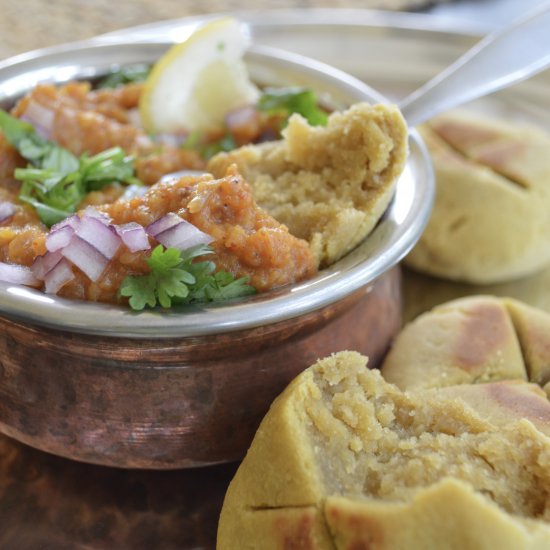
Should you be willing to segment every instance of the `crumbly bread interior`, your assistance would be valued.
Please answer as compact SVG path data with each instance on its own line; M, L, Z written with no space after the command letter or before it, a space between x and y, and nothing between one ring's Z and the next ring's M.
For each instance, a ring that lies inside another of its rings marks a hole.
M236 164L240 172L252 187L255 200L276 219L287 226L292 234L308 241L319 265L324 266L334 262L353 248L372 230L386 208L393 194L395 184L405 165L408 149L406 124L397 107L390 105L370 105L362 103L352 106L348 111L331 113L326 127L312 127L299 114L291 117L280 141L242 147L232 152L218 154L209 162L208 170L216 176L225 173L230 164Z
M410 501L421 489L431 486L448 477L464 481L509 513L525 518L550 519L550 440L526 420L517 419L504 426L498 426L478 413L459 397L451 399L434 391L404 393L384 381L378 372L365 370L365 359L346 352L321 361L312 369L311 390L312 399L303 403L310 423L307 432L316 456L327 494L392 501Z
M550 547L550 428L550 404L538 386L522 381L504 381L450 386L443 388L404 391L385 381L379 371L366 369L367 359L355 352L342 352L321 360L298 376L277 399L265 417L246 456L229 487L220 518L217 549L279 549L293 547L332 549L369 548L379 550L453 548L536 550Z

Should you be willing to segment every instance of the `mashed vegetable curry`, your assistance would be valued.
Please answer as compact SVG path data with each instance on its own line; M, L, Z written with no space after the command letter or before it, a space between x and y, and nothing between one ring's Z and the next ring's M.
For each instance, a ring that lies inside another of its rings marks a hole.
M0 280L27 284L64 297L113 303L127 303L138 309L149 305L221 299L265 291L313 276L319 267L333 262L357 244L370 231L386 207L406 157L406 127L396 107L357 105L347 112L330 115L326 126L313 126L297 114L292 116L281 137L280 129L287 123L281 113L248 104L227 114L225 127L195 135L181 134L149 136L141 128L137 109L142 85L130 82L113 89L93 89L89 83L76 82L58 87L42 83L21 99L3 121L0 143ZM182 169L203 170L205 175L160 180L165 175Z

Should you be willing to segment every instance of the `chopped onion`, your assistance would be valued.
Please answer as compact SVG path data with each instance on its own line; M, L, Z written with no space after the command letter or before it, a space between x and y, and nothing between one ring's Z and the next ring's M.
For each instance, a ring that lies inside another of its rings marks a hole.
M47 252L45 255L36 257L32 266L31 265L31 269L34 275L39 279L43 280L48 273L61 261L63 257L61 252L62 251L58 250L54 252Z
M4 222L6 220L12 216L16 211L16 206L12 203L7 201L4 201L0 202L0 223Z
M75 214L70 216L53 225L50 229L51 233L52 232L56 231L66 226L69 226L76 230L80 224L80 217Z
M147 226L146 231L149 235L155 238L157 235L170 228L181 223L182 219L181 217L174 213L169 213Z
M188 140L189 134L185 132L178 133L159 133L155 135L155 142L164 144L175 148L179 148Z
M33 273L29 267L19 265L9 264L0 261L0 281L16 284L20 284L30 286L40 286L40 281Z
M261 131L261 119L259 111L255 106L249 105L244 105L228 112L225 117L225 125L234 138L239 143L254 141L259 135Z
M168 213L145 229L136 222L119 225L110 224L111 218L93 208L87 208L81 216L73 215L53 226L46 238L47 253L36 258L31 268L0 262L0 281L33 286L38 286L44 281L45 293L54 294L75 277L71 264L77 267L93 282L97 281L102 275L108 264L123 243L132 252L150 249L149 234L166 247L172 247L184 250L197 245L211 243L214 239L174 213Z
M195 226L174 213L169 213L164 216L147 227L146 231L160 243L166 247L171 247L184 250L200 244L208 244L214 240L211 236L201 231Z
M132 252L150 249L150 243L145 229L140 224L133 222L125 224L113 226L116 232L128 249Z
M62 255L66 258L87 275L94 282L98 280L107 266L109 260L98 251L94 246L75 234L67 246L62 249Z
M75 230L68 224L54 230L51 230L46 237L45 243L46 247L49 252L54 252L66 246L70 241L75 232Z
M131 126L138 127L138 128L142 126L140 113L138 108L132 108L126 110L126 114L128 122Z
M99 218L83 215L76 233L79 237L91 245L107 259L112 259L115 255L122 243L121 239L111 227L105 224L105 222Z
M137 197L142 197L149 189L149 187L142 185L136 185L132 184L132 185L127 186L124 192L120 198L124 200L130 200Z
M92 206L87 206L82 215L83 218L87 217L97 219L101 221L108 226L112 222L112 218L107 214L98 210Z
M44 278L45 292L49 294L55 294L68 282L74 279L75 275L68 261L63 258L54 268L50 270Z
M183 250L202 244L209 244L214 240L211 236L201 231L194 225L182 219L180 223L156 235L155 239L167 248L171 247Z
M27 104L27 106L24 112L20 118L25 121L29 122L40 136L46 139L50 139L54 123L55 115L55 111L48 108L35 101L30 100Z

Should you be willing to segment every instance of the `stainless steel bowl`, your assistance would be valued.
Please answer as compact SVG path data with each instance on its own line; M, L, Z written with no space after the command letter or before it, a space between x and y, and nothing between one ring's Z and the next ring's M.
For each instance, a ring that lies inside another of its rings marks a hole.
M368 238L348 255L312 279L236 303L190 306L170 311L150 311L137 314L118 306L74 301L48 295L23 287L0 283L0 357L0 431L43 450L80 460L117 466L157 468L185 467L234 459L242 455L270 402L296 374L319 356L349 347L370 354L376 362L400 324L399 278L391 270L419 238L429 216L435 190L429 157L417 133L411 130L409 160L385 215ZM0 64L0 105L6 107L40 81L60 83L73 79L97 78L120 65L155 62L171 44L127 42L103 43L88 41L25 54ZM331 67L304 57L266 47L252 47L245 56L252 78L261 84L309 86L333 108L342 108L358 101L381 102L384 98L357 79Z
M340 300L376 278L398 262L418 239L428 218L433 199L433 178L427 152L417 133L413 129L410 139L410 157L403 175L398 183L395 197L382 220L374 231L357 249L313 279L233 305L202 305L169 312L144 312L136 315L126 308L93 303L82 303L51 296L26 288L0 283L0 314L49 327L84 333L137 337L143 336L166 337L200 335L240 330L280 321L306 314ZM0 64L0 106L6 107L41 80L58 83L78 78L94 78L105 74L116 66L141 62L153 63L171 44L146 43L95 44L90 41L24 54ZM384 98L361 81L325 64L291 53L267 47L252 47L245 57L252 78L264 84L283 85L288 84L305 85L315 89L333 108L342 108L358 101L383 102Z

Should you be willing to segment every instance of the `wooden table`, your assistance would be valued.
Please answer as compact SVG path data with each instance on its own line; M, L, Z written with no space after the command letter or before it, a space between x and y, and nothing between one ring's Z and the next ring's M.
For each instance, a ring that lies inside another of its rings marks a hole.
M236 469L235 463L194 470L164 471L154 472L122 470L83 464L48 455L0 436L0 547L4 550L64 550L83 549L144 550L180 550L202 548L214 548L217 521L226 487Z

